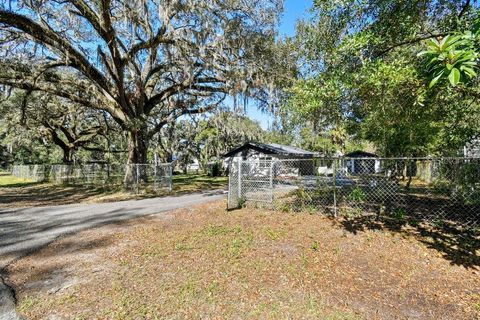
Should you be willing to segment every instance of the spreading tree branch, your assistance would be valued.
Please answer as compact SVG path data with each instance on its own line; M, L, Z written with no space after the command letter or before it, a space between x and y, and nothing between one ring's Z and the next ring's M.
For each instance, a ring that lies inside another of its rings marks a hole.
M418 43L422 41L427 40L433 38L444 37L449 33L436 33L438 34L433 34L425 35L410 39L400 42L388 47L385 49L376 54L377 59L378 58L395 49L403 46Z
M24 32L31 37L38 43L47 45L55 51L59 52L72 61L70 64L67 60L67 63L80 71L96 84L104 92L113 100L115 100L114 96L111 91L111 85L99 70L94 66L62 36L51 30L47 29L30 19L20 14L0 9L0 23L16 28Z

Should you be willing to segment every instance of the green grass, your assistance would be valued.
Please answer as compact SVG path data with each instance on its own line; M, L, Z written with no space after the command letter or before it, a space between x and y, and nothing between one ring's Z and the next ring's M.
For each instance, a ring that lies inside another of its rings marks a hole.
M188 175L183 174L179 175L173 175L173 181L174 191L195 191L205 189L213 189L225 187L228 181L228 177L211 177L202 174L198 175ZM13 176L8 172L4 172L0 171L0 187L19 187L37 184L39 183L27 179L23 179L17 178Z
M178 174L173 176L173 180L174 182L183 183L187 182L202 183L223 183L227 181L228 181L228 177L224 176L218 177L211 177L205 174Z
M38 183L27 179L23 179L17 178L11 175L10 173L6 172L0 172L0 188L3 187L19 187L33 185Z
M189 175L181 174L179 175L174 175L172 179L173 185L173 192L186 192L208 190L222 188L226 187L228 181L228 177L210 177L204 174L200 175Z
M225 187L228 181L228 177L210 177L206 175L188 175L183 174L179 175L174 175L173 180L174 192L193 191L200 191L206 189L213 189ZM39 183L26 179L16 178L9 173L0 171L0 187L18 187L34 185Z
M104 185L78 184L55 184L48 182L36 182L29 180L16 178L9 173L0 171L0 205L9 206L26 207L33 206L66 204L84 202L110 202L137 199L156 197L170 195L178 195L226 188L228 177L209 177L206 175L173 175L173 189L171 192L166 189L153 190L153 186L148 186L140 189L140 193L136 194L133 190L125 190L122 183L109 183Z
M420 314L431 314L432 318L476 319L480 298L472 297L468 289L476 284L476 275L466 268L451 265L450 261L439 257L437 252L413 238L392 237L389 230L373 229L346 235L345 226L321 215L312 215L303 213L275 214L269 211L248 208L231 212L226 212L224 202L220 201L178 211L169 218L143 220L119 226L106 226L66 237L24 259L15 262L11 269L12 282L20 284L18 310L28 319L48 318L50 314L73 319L107 318L112 319L193 319L197 318L254 319L311 319L346 320L378 318L388 314L391 318L405 318L413 308ZM68 272L83 280L52 295L48 281L58 270ZM388 295L383 294L388 284L401 282L409 286L390 286ZM411 294L430 301L426 304L409 299ZM445 271L439 277L430 275L432 269ZM31 282L44 285L30 286ZM415 279L422 279L421 285ZM429 260L428 267L423 261Z

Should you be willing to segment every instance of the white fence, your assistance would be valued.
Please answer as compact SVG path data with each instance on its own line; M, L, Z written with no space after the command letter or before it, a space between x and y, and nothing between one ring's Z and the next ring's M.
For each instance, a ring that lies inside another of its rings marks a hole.
M156 190L165 189L172 190L172 164L132 164L127 165L97 164L85 164L83 165L14 165L12 168L12 175L35 182L47 181L57 184L80 184L103 185L124 185L125 188L136 191L148 189Z

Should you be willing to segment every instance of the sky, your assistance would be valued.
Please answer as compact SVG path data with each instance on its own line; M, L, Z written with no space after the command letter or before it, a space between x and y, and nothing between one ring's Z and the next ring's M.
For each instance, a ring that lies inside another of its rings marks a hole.
M279 29L279 36L293 36L295 33L295 25L297 20L302 18L306 16L306 12L312 5L312 0L285 0L284 7L284 12ZM273 120L271 115L265 114L258 110L255 106L252 105L247 108L247 114L250 118L259 121L263 129L268 129L269 125Z
M312 6L312 0L285 0L284 7L284 14L281 21L280 30L280 35L294 36L295 32L295 25L297 20L303 17L306 17L305 13L306 13L308 9Z

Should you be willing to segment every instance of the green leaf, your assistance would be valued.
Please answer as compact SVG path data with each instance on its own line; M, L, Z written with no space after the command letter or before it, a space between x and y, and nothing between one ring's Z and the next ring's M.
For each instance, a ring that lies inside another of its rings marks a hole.
M460 69L462 71L465 73L471 78L475 77L477 74L474 69L466 66L461 66Z
M460 72L457 68L453 68L450 73L448 77L449 80L452 85L452 86L456 86L459 83L460 79Z
M417 54L418 57L425 55L430 55L437 54L438 52L434 50L425 50L427 51L422 51Z
M438 45L441 50L443 50L443 47L448 40L450 36L448 35L446 36L442 39L441 40L439 43L438 41Z
M434 78L432 80L429 85L429 88L432 88L440 79L444 73L444 71L442 71L441 73Z

